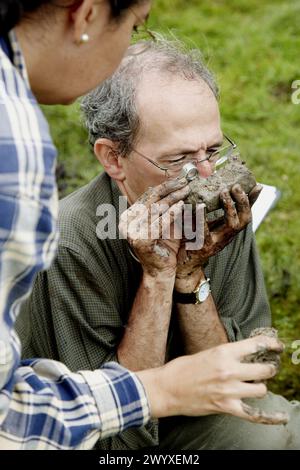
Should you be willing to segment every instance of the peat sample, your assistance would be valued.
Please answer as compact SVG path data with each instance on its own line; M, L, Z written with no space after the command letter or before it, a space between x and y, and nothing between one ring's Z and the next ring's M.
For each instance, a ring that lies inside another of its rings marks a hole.
M243 190L247 194L249 194L256 184L256 180L252 172L247 167L245 163L237 156L231 156L223 167L207 178L202 178L197 176L189 182L190 192L185 202L193 205L194 208L196 204L204 203L206 206L206 212L209 213L221 209L220 196L220 191L226 188L230 191L235 184L240 184Z

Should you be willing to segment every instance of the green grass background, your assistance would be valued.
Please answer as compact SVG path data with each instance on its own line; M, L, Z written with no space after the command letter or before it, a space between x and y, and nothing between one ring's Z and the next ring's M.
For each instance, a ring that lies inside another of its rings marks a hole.
M257 232L257 237L275 324L286 344L281 373L272 383L272 389L290 398L300 398L300 365L294 365L291 360L292 342L300 338L300 165L299 161L300 143L300 106L291 103L291 83L300 77L300 0L263 0L155 0L149 25L151 29L174 34L192 46L199 46L208 64L215 73L221 88L221 108L224 130L238 142L243 156L254 171L259 181L276 186L282 191L282 199ZM88 148L86 135L79 121L78 106L69 107L52 107L45 110L51 124L52 133L59 150L59 160L64 166L59 182L62 196L93 178L101 170Z

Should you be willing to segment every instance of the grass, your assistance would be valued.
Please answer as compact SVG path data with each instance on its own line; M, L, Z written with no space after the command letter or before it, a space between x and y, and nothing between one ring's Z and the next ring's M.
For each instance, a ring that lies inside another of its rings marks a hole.
M300 398L300 365L293 365L291 360L292 342L300 338L300 212L300 165L299 160L300 138L300 105L291 104L292 81L300 78L299 60L300 40L300 0L205 0L200 2L196 0L156 0L149 26L154 30L175 34L191 45L199 47L211 69L215 72L221 87L221 108L223 120L223 129L238 142L243 156L254 171L259 181L279 187L282 192L282 198L258 231L257 236L274 322L287 346L283 359L282 371L272 385L273 390L290 398ZM60 180L62 194L66 194L94 177L100 170L86 143L86 135L79 122L77 106L67 108L57 107L45 110L51 124L54 139L59 149L59 161L63 163L66 173Z

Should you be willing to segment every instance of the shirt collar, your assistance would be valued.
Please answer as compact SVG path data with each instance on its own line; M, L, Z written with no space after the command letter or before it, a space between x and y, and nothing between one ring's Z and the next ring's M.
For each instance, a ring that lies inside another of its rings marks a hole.
M13 65L17 68L21 76L26 83L29 89L30 87L27 70L24 57L20 46L15 33L12 29L8 34L8 38L11 48L13 54L12 61Z

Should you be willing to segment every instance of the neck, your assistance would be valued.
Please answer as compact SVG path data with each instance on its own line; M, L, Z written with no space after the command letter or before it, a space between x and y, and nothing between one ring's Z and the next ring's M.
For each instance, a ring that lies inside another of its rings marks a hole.
M36 33L35 28L29 33L26 26L21 22L20 25L16 26L15 30L18 41L22 50L25 62L29 80L31 89L34 94L39 102L41 101L40 90L39 90L43 81L41 81L42 67L37 65L40 63L40 58L42 55L42 48L40 42L35 39ZM46 50L44 53L46 54Z
M115 180L115 182L117 185L122 195L126 197L129 205L131 206L132 205L136 202L137 198L135 194L128 188L126 184L126 180L123 181Z
M61 50L62 26L57 19L54 22L51 30L48 24L43 27L31 27L25 22L21 22L15 29L16 35L24 56L31 89L38 102L42 104L54 104L59 103L66 104L72 101L71 99L61 100L61 94L63 79L60 75L60 70L62 70L62 60L65 59L60 56Z

